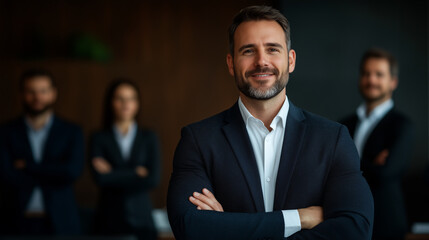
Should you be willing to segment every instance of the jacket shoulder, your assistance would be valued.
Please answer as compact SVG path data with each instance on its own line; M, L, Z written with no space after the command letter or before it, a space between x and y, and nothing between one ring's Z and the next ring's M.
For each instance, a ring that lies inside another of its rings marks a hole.
M339 123L322 116L306 111L301 109L306 119L306 123L311 126L314 126L321 129L338 129L342 127L343 127L343 125Z
M185 128L189 128L195 130L210 129L219 128L223 126L224 124L225 116L228 110L226 110L224 111L207 118L194 123L188 124L190 125L185 126Z

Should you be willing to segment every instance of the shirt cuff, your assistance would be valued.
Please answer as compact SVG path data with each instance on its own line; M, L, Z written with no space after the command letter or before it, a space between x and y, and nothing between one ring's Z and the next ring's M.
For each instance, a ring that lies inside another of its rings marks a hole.
M282 210L284 220L285 228L284 234L285 238L286 238L301 230L301 226L300 219L299 215L298 210Z

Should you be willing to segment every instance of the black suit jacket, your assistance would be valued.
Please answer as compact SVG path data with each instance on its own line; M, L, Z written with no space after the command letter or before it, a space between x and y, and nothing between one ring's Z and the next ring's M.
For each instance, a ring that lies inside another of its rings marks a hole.
M51 221L55 234L67 235L80 233L80 223L73 188L73 183L82 173L84 161L84 140L82 130L77 126L55 116L45 145L42 160L40 164L35 163L27 134L27 127L23 117L6 124L1 127L0 157L0 177L3 187L4 208L6 223L12 225L6 228L7 232L12 234L16 232L27 206L34 188L38 184L41 188L45 204L45 209ZM23 170L17 170L13 165L13 161L19 159L24 159L27 167Z
M382 118L369 136L362 151L361 164L364 176L367 180L373 193L375 206L374 231L374 237L394 237L404 235L407 230L407 221L402 191L402 178L408 166L409 160L412 156L413 136L413 127L410 121L403 115L394 109L392 109ZM348 128L353 137L358 123L358 116L355 114L342 121ZM389 150L389 155L384 166L378 166L372 163L377 155L385 149Z
M167 200L167 208L171 225L177 239L284 239L284 220L280 210L297 209L317 205L324 207L325 221L311 230L303 230L293 235L288 239L354 239L358 240L369 239L371 235L373 216L373 201L369 188L360 171L357 151L345 127L300 109L290 104L275 191L274 212L265 213L259 175L252 147L238 105L237 103L232 108L215 116L183 128L182 137L176 149ZM187 200L194 191L200 191L205 187L212 191L226 212L200 211Z
M155 231L155 226L152 217L152 205L150 199L149 192L152 188L156 187L160 179L160 152L158 139L153 132L139 128L133 143L131 155L129 160L125 161L122 156L117 142L114 136L113 130L107 130L99 132L93 135L91 142L90 155L90 161L95 157L101 157L107 160L111 164L113 171L107 174L100 174L94 170L92 164L90 164L96 182L100 187L98 214L99 230L103 233L127 233L134 229L146 229ZM138 177L135 170L137 166L143 166L148 169L149 175L145 178Z

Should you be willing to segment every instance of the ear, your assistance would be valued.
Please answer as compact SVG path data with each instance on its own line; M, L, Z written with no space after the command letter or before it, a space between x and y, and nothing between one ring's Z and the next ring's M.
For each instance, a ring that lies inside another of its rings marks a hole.
M53 100L55 103L57 100L57 96L58 94L57 89L58 88L54 87L52 88Z
M391 89L392 91L396 90L396 89L398 86L399 80L398 82L398 77L394 77L392 78Z
M230 75L234 76L234 71L233 58L231 54L229 53L228 52L226 59L228 67L228 68Z
M293 72L295 68L296 58L296 52L292 49L291 49L288 54L289 64L289 73L292 73Z

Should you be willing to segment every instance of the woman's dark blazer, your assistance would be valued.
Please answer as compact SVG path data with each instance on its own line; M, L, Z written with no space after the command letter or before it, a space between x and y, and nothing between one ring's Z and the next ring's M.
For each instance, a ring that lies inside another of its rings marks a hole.
M149 193L150 190L158 185L160 178L160 150L158 138L152 131L139 128L133 143L130 158L125 162L120 151L119 146L114 136L113 130L103 130L92 135L90 146L90 162L95 157L101 157L108 161L112 167L112 172L105 174L101 174L95 171L91 163L90 164L92 173L97 184L100 188L98 207L96 217L97 221L96 225L105 233L115 233L128 232L132 229L156 230L152 216L152 208ZM135 170L137 166L143 166L147 168L149 173L148 177L142 178L137 175Z

